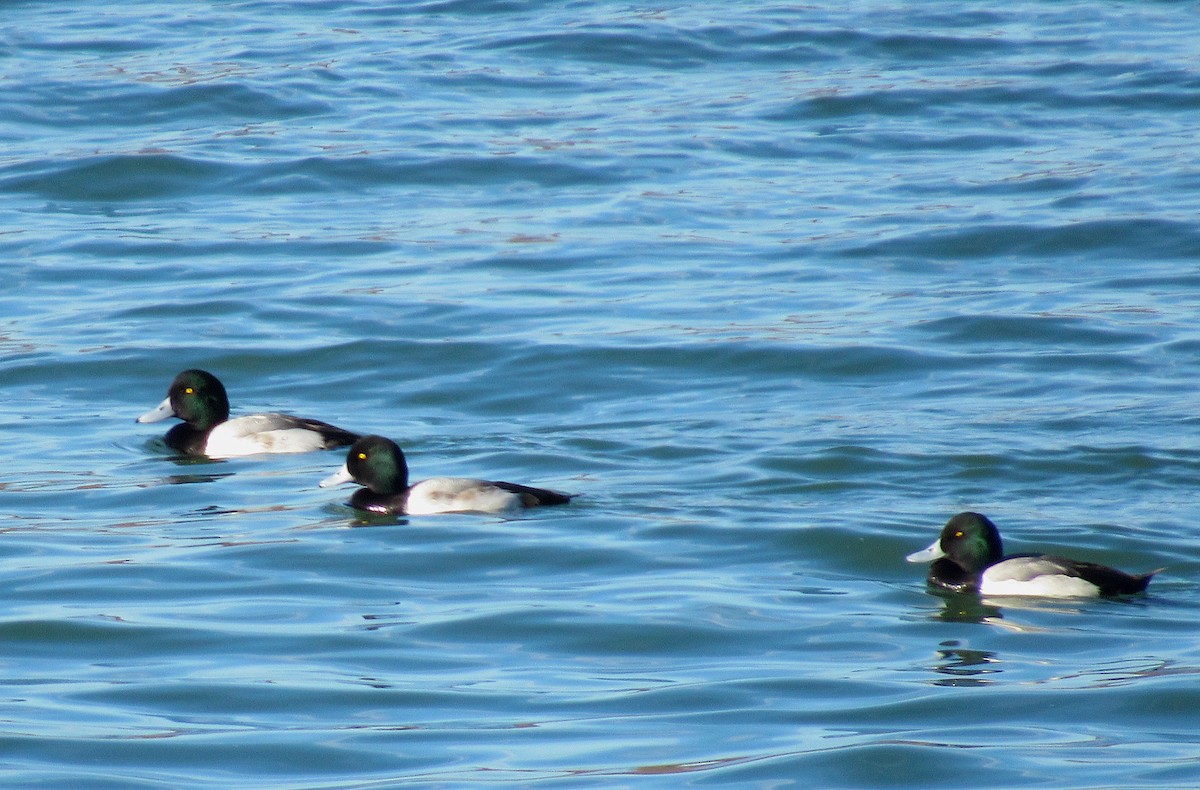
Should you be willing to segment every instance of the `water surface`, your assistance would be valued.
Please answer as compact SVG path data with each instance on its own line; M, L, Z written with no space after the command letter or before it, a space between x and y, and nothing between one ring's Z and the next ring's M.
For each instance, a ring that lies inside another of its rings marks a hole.
M641 7L609 2L243 3L9 4L0 38L0 252L8 285L0 291L0 418L6 438L1 477L0 774L8 787L353 788L465 785L851 787L1194 787L1200 778L1195 608L1200 557L1195 500L1200 287L1197 15L1190 5L1138 3L892 4ZM174 459L161 443L162 425L135 425L183 367L209 368L228 385L236 413L280 409L396 438L416 475L488 475L582 494L572 506L521 515L362 519L317 483L343 461L338 452L211 461ZM1145 597L1097 602L986 601L929 594L919 568L902 561L963 508L989 513L1015 551L1047 548L1137 571L1166 567Z

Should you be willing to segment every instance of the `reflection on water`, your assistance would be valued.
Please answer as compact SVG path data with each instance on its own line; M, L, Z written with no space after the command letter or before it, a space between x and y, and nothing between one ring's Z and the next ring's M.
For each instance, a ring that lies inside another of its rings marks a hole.
M216 474L212 473L204 474L195 473L191 474L183 474L169 475L160 479L157 484L164 485L176 485L202 483L210 483L220 479L233 476L233 472ZM147 486L155 485L155 483L149 483Z
M1198 533L1191 528L1195 485L1197 248L1194 141L1165 144L1195 103L1197 19L1156 3L914 14L879 3L772 8L709 2L638 15L624 3L557 3L239 4L236 15L110 4L101 31L88 4L6 4L6 48L27 65L0 90L0 204L7 287L0 290L0 421L8 438L0 511L5 758L0 786L69 786L82 775L117 784L189 788L557 783L939 788L964 776L985 787L1196 787ZM525 516L398 517L346 508L351 489L317 489L345 452L218 460L181 456L162 442L168 424L135 424L177 369L205 366L239 379L239 413L286 408L405 438L428 475L479 470L587 488L587 506ZM1169 561L1179 580L1136 602L1025 600L918 592L921 577L891 553L928 542L929 514L972 507L1002 515L1018 538L1148 568Z
M970 594L953 593L937 590L932 592L943 599L943 608L935 617L948 622L957 622L980 623L1003 619L1003 613L999 606Z
M1110 688L1129 685L1142 680L1181 675L1193 675L1200 674L1200 667L1176 661L1165 660L1150 656L1145 656L1119 660L1055 676L1048 681L1058 687L1071 688Z
M931 667L932 671L951 676L950 678L938 679L934 681L935 685L962 687L987 685L989 680L979 676L1000 673L1000 669L993 664L998 663L997 654L991 651L974 650L960 647L958 640L948 640L941 643L941 649L937 650L942 662Z
M994 625L1001 625L1017 630L1041 630L1030 626L999 622L1005 619L1004 611L1049 612L1066 615L1078 615L1083 613L1092 605L1099 605L1117 600L1123 604L1139 604L1138 598L1105 599L1087 598L1047 598L1014 596L983 598L973 594L955 593L939 590L929 591L943 600L943 608L934 617L947 622L987 623Z

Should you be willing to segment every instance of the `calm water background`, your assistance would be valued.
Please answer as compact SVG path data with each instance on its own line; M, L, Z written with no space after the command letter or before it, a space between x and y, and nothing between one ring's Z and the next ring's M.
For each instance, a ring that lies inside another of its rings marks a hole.
M9 787L340 788L490 784L617 787L1193 787L1200 783L1200 518L1200 330L1200 14L1192 2L822 3L804 5L493 2L346 2L294 3L5 3L0 31L0 423L0 782ZM316 482L343 460L338 452L205 462L175 460L158 441L165 428L133 424L184 367L207 367L227 383L236 412L281 409L397 438L417 475L484 474L582 493L576 504L512 519L469 515L363 521ZM1133 570L1167 567L1145 597L1122 601L1004 604L932 596L904 554L927 544L950 514L970 507L992 515L1015 551L1049 547Z

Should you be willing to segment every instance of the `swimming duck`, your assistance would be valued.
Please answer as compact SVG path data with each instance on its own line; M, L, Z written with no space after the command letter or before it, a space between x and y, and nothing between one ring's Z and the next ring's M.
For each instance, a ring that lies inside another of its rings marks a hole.
M203 370L191 369L179 373L170 386L165 400L156 408L137 418L138 423L149 423L176 416L185 422L171 428L165 436L166 445L182 453L220 458L265 453L296 453L349 445L357 439L358 435L323 422L275 413L258 414L229 419L229 403L225 388L215 376Z
M956 592L977 592L984 595L1018 595L1063 598L1125 595L1144 591L1156 571L1139 575L1131 575L1106 566L1051 555L1027 554L1004 556L999 532L991 520L979 513L963 512L952 517L943 528L938 540L925 549L906 556L909 562L932 562L927 581L932 585Z
M337 472L320 482L320 487L328 487L353 480L364 487L354 492L349 503L352 507L377 513L420 515L459 512L503 512L527 507L567 504L574 496L507 482L445 477L432 478L409 485L407 464L403 453L396 443L382 436L370 435L358 439L349 450L346 462Z

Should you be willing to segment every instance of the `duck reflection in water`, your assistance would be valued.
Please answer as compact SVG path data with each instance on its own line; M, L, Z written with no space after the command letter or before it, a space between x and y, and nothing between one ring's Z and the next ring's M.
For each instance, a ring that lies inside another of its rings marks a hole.
M940 643L938 652L941 662L929 668L935 672L950 676L932 681L937 685L962 687L987 685L990 681L985 676L999 673L997 653L960 647L956 639Z
M976 595L933 590L933 594L942 599L943 607L934 617L947 622L966 623L982 623L1002 620L1004 616L1002 609L997 605Z

